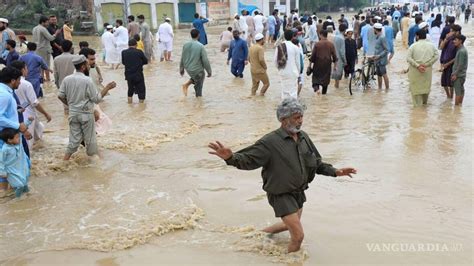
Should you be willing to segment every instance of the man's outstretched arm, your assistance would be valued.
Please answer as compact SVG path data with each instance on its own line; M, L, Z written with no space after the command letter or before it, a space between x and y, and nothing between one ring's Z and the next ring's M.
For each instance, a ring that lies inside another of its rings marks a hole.
M267 164L270 159L271 154L263 144L259 141L253 145L246 148L235 153L232 152L230 148L225 147L223 144L218 141L214 143L209 143L208 147L212 149L209 153L217 156L226 161L227 164L234 166L239 169L246 170L253 170L261 167Z

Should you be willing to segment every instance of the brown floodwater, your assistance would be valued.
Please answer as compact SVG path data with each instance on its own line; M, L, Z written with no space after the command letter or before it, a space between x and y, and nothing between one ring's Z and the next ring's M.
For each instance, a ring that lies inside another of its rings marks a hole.
M355 166L359 172L354 178L318 176L309 188L302 218L305 234L302 251L287 255L288 232L270 238L258 230L277 221L262 189L260 171L238 171L208 153L207 143L218 139L235 150L251 144L263 135L279 126L275 113L280 97L276 67L271 63L274 49L268 47L266 54L272 84L265 97L250 97L251 77L247 66L242 79L233 78L226 63L226 54L219 51L218 36L224 27L208 28L210 45L206 46L213 70L213 76L205 81L203 99L182 96L181 85L187 79L177 74L182 44L188 40L188 30L178 30L174 45L173 62L154 62L145 68L147 99L144 105L126 103L127 88L122 69L112 70L101 64L105 82L116 81L118 85L100 106L114 120L111 130L97 139L103 154L103 159L88 159L83 149L67 164L61 160L68 141L68 127L54 86L48 84L42 102L54 118L47 126L44 138L33 150L33 172L30 195L19 200L1 199L0 204L0 263L5 265L68 264L104 265L167 264L239 265L258 264L322 265L329 264L415 264L472 265L473 131L473 83L474 65L471 60L463 107L454 107L440 86L440 73L435 71L428 107L413 109L406 75L401 72L407 67L406 52L396 40L396 54L388 68L391 84L390 90L357 90L350 97L345 80L339 90L330 85L328 95L315 95L310 88L310 78L306 77L301 99L308 105L303 128L310 135L326 161L338 166ZM473 25L464 28L471 59L474 46ZM75 37L75 41L86 40L100 51L99 37ZM404 245L416 246L416 250L404 249Z

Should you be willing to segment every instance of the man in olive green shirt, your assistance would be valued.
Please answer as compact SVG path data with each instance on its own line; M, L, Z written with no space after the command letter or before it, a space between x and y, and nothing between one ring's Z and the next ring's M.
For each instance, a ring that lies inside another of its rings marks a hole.
M264 47L265 41L263 34L257 33L255 37L256 45L252 45L249 50L249 61L251 65L252 87L251 92L252 96L256 95L256 91L258 90L259 83L262 82L263 86L260 92L260 95L263 96L270 85L269 79L267 73L267 68L264 56L265 51Z
M202 88L205 76L204 69L208 73L207 77L211 77L212 72L211 68L204 45L199 42L199 30L193 29L191 32L192 41L186 43L183 47L180 64L180 75L183 76L185 69L189 76L190 76L190 80L183 84L182 89L185 96L187 96L188 87L192 84L194 84L195 94L196 92L196 97L202 97Z
M453 71L451 77L452 82L453 80L453 87L456 95L455 98L455 105L461 105L463 101L464 93L464 84L466 79L466 75L468 64L468 53L466 49L463 44L466 38L464 35L459 35L454 38L453 43L457 49L456 55L454 60Z
M283 221L262 230L268 233L277 233L289 230L291 239L287 252L294 252L299 250L304 236L301 220L303 204L306 200L304 191L308 188L308 184L313 180L316 174L332 176L354 175L357 171L353 168L347 168L337 169L323 162L319 153L308 135L301 129L305 107L297 99L287 98L278 106L277 116L281 124L280 128L264 136L253 145L234 153L219 142L209 144L210 154L216 155L225 160L227 164L245 170L252 170L262 167L263 188L267 193L268 201L273 208L276 217L280 217Z

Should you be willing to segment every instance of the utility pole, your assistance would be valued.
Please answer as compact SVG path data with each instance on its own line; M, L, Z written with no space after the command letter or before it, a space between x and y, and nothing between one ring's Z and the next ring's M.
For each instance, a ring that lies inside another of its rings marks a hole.
M127 17L129 16L129 12L130 0L123 0L123 12L124 16L123 21L125 24L127 21Z

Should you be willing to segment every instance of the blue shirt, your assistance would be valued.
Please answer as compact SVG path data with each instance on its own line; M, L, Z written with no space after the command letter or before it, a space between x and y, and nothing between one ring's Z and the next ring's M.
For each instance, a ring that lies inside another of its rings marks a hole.
M275 18L272 14L271 16L269 16L267 21L269 29L270 32L274 32L275 30L275 28L277 23Z
M228 60L232 59L232 64L245 61L248 57L248 49L247 42L240 38L236 39L238 40L235 39L231 41L230 47L228 51Z
M204 45L207 45L207 36L205 31L204 24L208 22L208 20L204 18L202 19L198 18L193 20L193 27L198 30L199 30L200 34L199 35L199 42Z
M387 65L388 61L388 60L387 56L389 51L387 46L387 42L384 36L381 35L376 37L375 46L375 55L379 57L376 61L378 65L384 66Z
M361 31L361 35L363 44L363 49L365 54L367 54L368 50L369 43L368 42L368 31L372 29L371 25L369 24L368 24L363 27L362 27Z
M30 174L30 161L25 152L21 144L12 145L8 144L4 144L0 149L0 176L7 176L7 181L13 188L17 188L27 186Z
M49 69L42 57L41 57L34 52L33 51L29 51L29 52L21 56L19 60L20 60L26 63L28 70L28 75L26 78L27 82L28 81L32 84L37 96L39 95L40 86L41 84L40 80L42 75L41 70L47 70Z
M393 20L397 20L398 21L401 16L401 13L397 10L395 11L394 11L392 15L393 19Z
M408 44L410 46L414 43L415 39L416 33L419 29L418 24L416 24L409 29Z
M19 120L17 109L17 103L13 95L13 90L7 85L3 83L0 83L0 130L3 130L5 128L10 128L19 129L20 125ZM0 140L0 147L3 146L3 142L4 141Z
M7 66L11 66L11 63L14 61L18 60L20 56L16 50L14 50L7 53L6 59L1 58L0 61L0 63L5 64Z
M376 35L373 28L369 23L362 28L362 30L361 34L363 41L364 54L369 56L374 55L375 51L375 47Z
M3 30L1 34L2 34L2 42L0 44L0 53L3 54L5 52L6 48L6 44L7 40L11 39L10 38L10 35L9 35L7 30Z
M394 54L394 42L393 44L394 38L394 31L392 27L390 26L384 26L385 32L385 37L387 41L388 49L391 54Z

